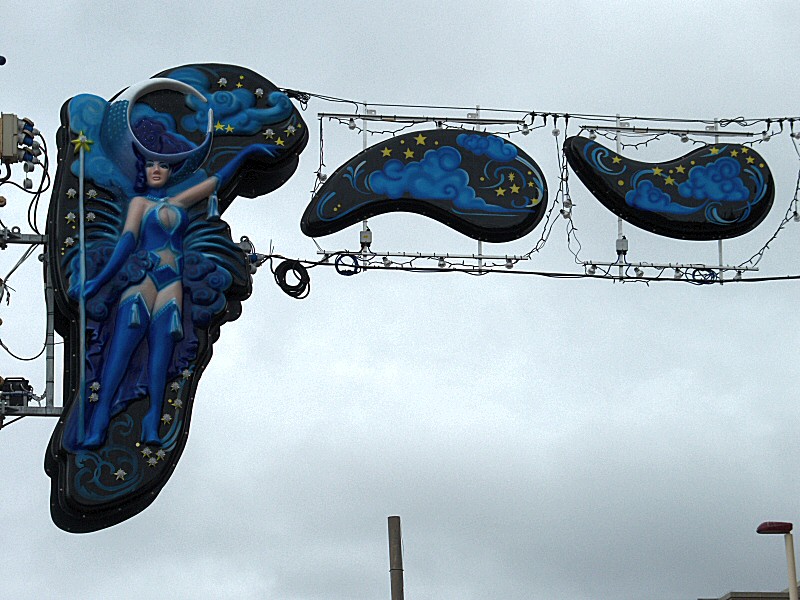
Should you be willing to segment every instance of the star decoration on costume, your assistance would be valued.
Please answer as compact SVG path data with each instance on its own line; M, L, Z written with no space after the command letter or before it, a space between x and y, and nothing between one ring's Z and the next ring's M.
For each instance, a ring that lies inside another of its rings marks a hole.
M681 173L681 174L685 173L685 167L681 165L675 168L676 172Z
M97 197L98 193L95 189L92 189L87 192L87 194L88 198L93 199Z
M226 134L227 133L231 133L233 132L235 128L232 125L228 124L225 129Z
M144 447L141 451L142 455L145 457L147 457L151 455L152 454L152 450L148 447Z
M218 120L214 126L215 131L225 130L224 129L225 126Z
M411 149L407 148L403 153L406 159L410 159L414 157L414 153Z
M86 214L86 218L85 216L87 222L91 222L95 221L96 217L95 213L91 212L90 212Z
M503 196L505 196L505 189L501 187L500 187L496 189L495 192L498 197Z
M82 130L79 133L77 138L71 141L74 147L74 153L79 153L82 149L85 153L91 151L91 146L94 142L90 140L85 136Z
M160 449L156 452L156 456L158 460L163 460L166 456L166 452L162 449Z
M619 156L615 156L612 160L613 164L618 164L621 162L621 158Z
M289 125L286 129L285 132L287 135L288 136L294 135L296 129L293 125Z
M738 153L739 154L737 150L732 150L730 154L733 157L738 157Z
M68 198L72 199L76 197L77 193L77 191L73 188L71 188L67 190L66 194Z
M93 391L99 391L100 387L100 383L96 381L90 385L90 389Z
M713 147L710 149L710 153L713 155L715 155L719 153L720 152L719 148L715 147Z
M173 401L173 406L177 409L183 408L182 407L182 400L178 398Z
M510 190L512 194L516 194L519 193L520 189L520 188L518 185L514 184L512 184L510 188Z
M392 152L392 150L387 147L384 147L381 151L383 157L390 157Z
M184 379L188 379L191 375L191 371L188 369L184 369L181 373L181 374Z
M279 146L283 146L285 145L285 141L281 139L279 136L275 143Z
M217 83L220 88L223 88L227 86L227 80L225 77L221 77L218 81Z
M114 474L117 480L123 480L124 482L125 477L127 474L127 472L120 468Z
M98 401L99 399L99 395L96 393L98 392L93 392L88 396L89 402L94 403Z
M265 130L263 134L266 139L272 139L274 136L274 131L270 128L269 128Z
M658 167L654 167L653 170L653 174L659 176L657 175L661 175L663 171L663 169Z
M258 98L259 98L263 97L264 93L263 89L261 88L257 88L254 93L254 95Z
M174 391L176 391L180 389L180 384L177 382L172 382L170 385L170 389Z
M509 173L508 177L509 181L513 182L515 179L515 175L512 171L512 173Z
M161 419L161 420L164 424L168 424L171 423L173 418L172 417L170 414L164 414Z
M65 217L66 221L69 223L74 223L76 219L76 217L75 213L71 212L69 212Z
M667 178L666 176L665 183L667 185L673 185L675 181L675 179L670 176L668 176Z
M418 136L414 137L415 141L416 141L417 145L425 145L426 136L419 134Z
M147 461L148 466L151 467L155 467L157 464L158 460L154 457L150 457Z
M754 164L755 160L753 157L747 157L746 160L747 163L750 164Z
M65 246L70 247L71 247L75 244L75 240L71 236L67 236L69 237L66 237L64 242Z

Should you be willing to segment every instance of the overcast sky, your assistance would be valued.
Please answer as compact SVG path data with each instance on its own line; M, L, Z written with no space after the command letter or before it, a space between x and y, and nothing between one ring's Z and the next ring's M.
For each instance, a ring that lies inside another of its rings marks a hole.
M631 284L500 274L478 276L374 271L345 279L330 269L313 269L311 295L301 302L284 295L262 268L239 321L225 325L195 397L190 440L174 474L152 507L120 525L89 535L68 534L53 526L48 512L50 485L41 465L55 420L27 418L0 431L2 598L206 598L306 600L389 599L386 516L402 516L406 599L686 599L719 597L731 590L781 591L787 584L782 540L755 535L761 520L800 520L797 428L798 282L695 286L677 283ZM31 117L46 136L54 159L60 106L76 93L110 96L169 67L201 62L231 63L254 69L278 85L357 101L688 118L797 116L800 5L795 2L480 2L262 2L154 2L116 3L69 2L7 7L0 43L0 111ZM225 215L235 237L248 234L260 249L313 260L317 248L298 228L318 167L318 112L343 112L343 106L313 99L303 116L313 132L297 173L284 187L262 199L238 199ZM32 259L12 277L12 303L0 307L0 337L19 354L35 354L45 333L40 264ZM394 214L371 219L375 251L475 252L475 242L423 217ZM786 134L758 147L773 169L777 190L774 208L760 228L724 246L726 264L740 264L771 237L794 193L799 158ZM571 186L583 260L613 261L617 222L573 176ZM626 225L631 260L717 264L716 242L670 242ZM791 222L760 263L761 275L799 274L800 224ZM552 190L557 186L557 157L550 127L513 140L540 164ZM361 135L325 122L325 162L329 173L361 149ZM544 250L524 269L578 272L559 222ZM1 355L0 376L26 375L42 391L45 363L21 364ZM676 159L687 147L668 141L628 153L640 160ZM24 226L27 199L3 186L10 205L0 210L4 223ZM486 246L487 253L525 253L539 240L540 228L516 243ZM327 249L355 248L356 227L318 241ZM21 248L0 252L0 277L16 262Z

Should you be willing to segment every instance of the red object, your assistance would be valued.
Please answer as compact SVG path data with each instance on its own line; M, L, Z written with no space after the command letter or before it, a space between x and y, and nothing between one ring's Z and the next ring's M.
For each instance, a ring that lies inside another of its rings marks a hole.
M787 522L768 521L760 524L756 530L758 534L787 534L791 532L793 527L793 523Z

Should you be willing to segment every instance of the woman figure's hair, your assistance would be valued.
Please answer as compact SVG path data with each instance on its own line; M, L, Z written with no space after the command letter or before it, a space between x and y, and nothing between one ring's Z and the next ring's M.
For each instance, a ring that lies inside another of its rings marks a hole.
M142 118L133 125L132 130L134 135L147 150L161 154L176 154L190 150L192 146L169 132L163 123L147 118ZM145 167L147 159L134 147L134 152L136 159L136 178L134 182L134 192L139 193L144 193L148 191L148 187ZM170 164L171 170L174 171L181 165L177 164Z

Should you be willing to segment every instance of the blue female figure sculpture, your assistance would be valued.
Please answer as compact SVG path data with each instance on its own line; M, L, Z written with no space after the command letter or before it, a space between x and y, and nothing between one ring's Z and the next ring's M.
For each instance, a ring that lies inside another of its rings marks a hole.
M113 331L103 350L102 366L91 390L84 390L92 407L87 413L83 434L74 432L75 447L92 450L105 444L111 419L119 410L116 399L133 357L142 354L137 351L146 338L146 383L149 407L141 423L141 443L159 447L162 441L159 435L167 379L176 345L183 338L184 284L184 243L190 219L189 212L197 203L209 199L208 215L217 218L216 191L229 182L247 159L256 155L274 157L278 151L274 145L254 144L241 149L220 171L170 197L166 191L174 172L180 170L185 179L187 170L195 171L199 159L210 145L210 133L200 147L192 148L155 122L144 118L131 127L136 174L133 189L137 194L128 202L123 228L109 259L98 273L86 281L83 287L83 302L91 300L133 260L142 272L118 293L119 299L113 324ZM72 297L80 297L79 283L73 276ZM149 148L140 142L139 137L148 140Z

